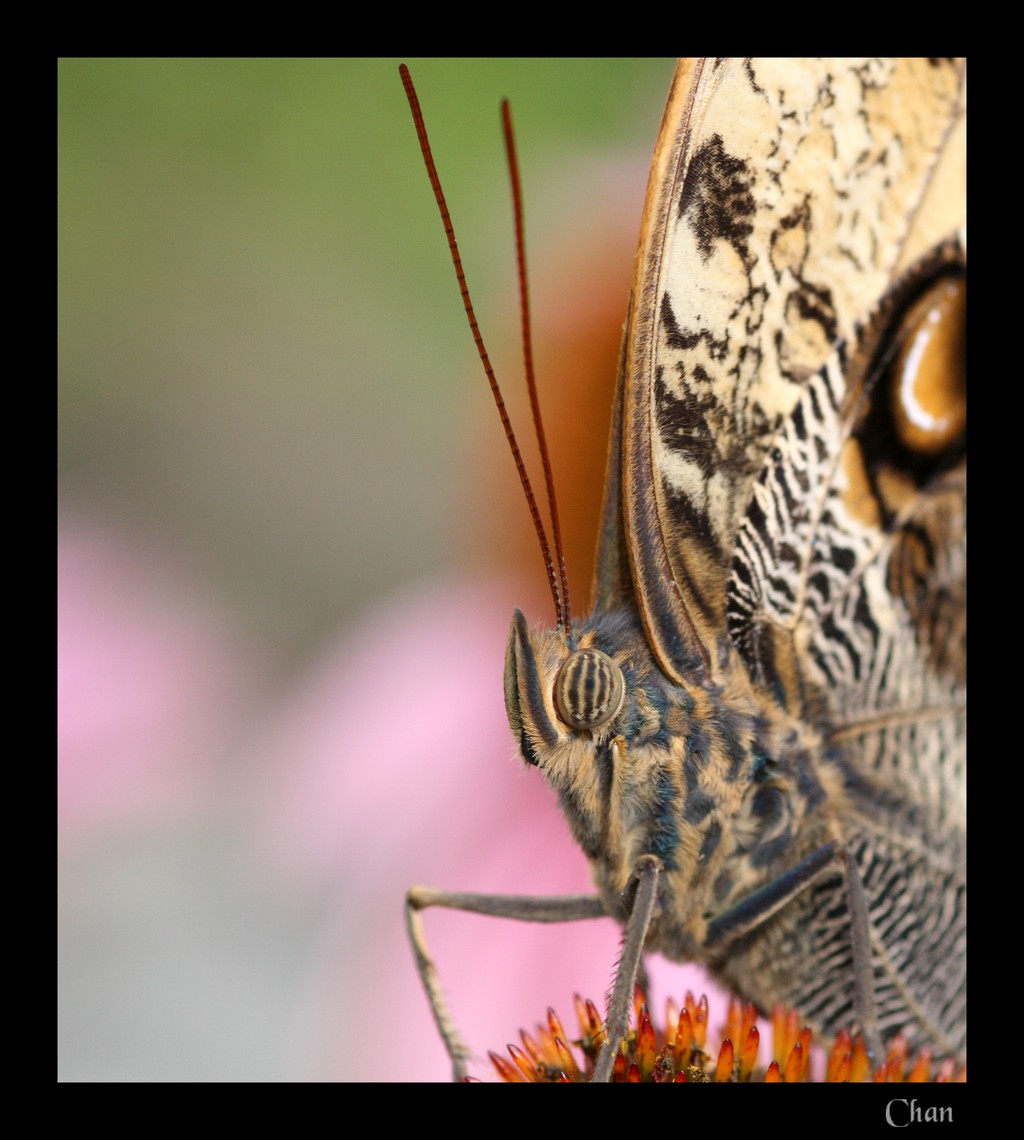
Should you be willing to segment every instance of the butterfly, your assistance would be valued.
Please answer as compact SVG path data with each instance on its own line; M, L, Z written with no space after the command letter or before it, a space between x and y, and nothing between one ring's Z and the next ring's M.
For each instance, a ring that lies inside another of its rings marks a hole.
M464 895L413 887L406 918L420 973L458 1077L467 1052L452 1024L420 927L419 912L432 904L546 922L609 915L623 926L624 940L595 1079L609 1079L644 952L702 964L763 1011L786 1001L825 1039L844 1027L859 1027L875 1055L899 1031L915 1046L961 1057L966 1053L966 749L965 65L954 59L705 59L679 62L653 159L613 415L592 612L572 619L556 548L548 569L560 622L555 630L535 630L516 612L507 648L504 685L509 722L525 761L543 771L592 870L596 895L549 899Z

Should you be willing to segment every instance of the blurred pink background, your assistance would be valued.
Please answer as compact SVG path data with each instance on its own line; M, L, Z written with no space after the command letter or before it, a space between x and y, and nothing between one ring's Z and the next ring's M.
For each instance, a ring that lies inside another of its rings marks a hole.
M542 779L516 759L504 715L499 676L513 582L479 579L440 581L394 599L340 638L288 693L268 690L265 660L159 560L116 535L68 527L59 544L59 857L65 905L74 908L82 857L120 860L98 909L123 907L131 938L115 947L107 985L128 986L104 1015L174 1025L149 1064L166 1051L166 1076L187 1079L443 1080L449 1072L412 965L400 914L404 890L415 882L497 893L588 892L588 872ZM609 921L540 927L437 910L426 914L428 936L462 1032L476 1050L500 1049L554 1006L569 1024L574 991L603 1001L616 959L619 932ZM293 1040L287 1069L272 1073L255 1049L273 1005L261 987L275 987ZM214 1058L208 1020L237 1002L257 1040L236 1042L237 1055ZM678 966L653 969L659 999L707 983ZM189 1030L174 1024L181 985L211 991ZM126 1079L147 1077L147 1062L112 1059ZM137 957L152 938L155 962ZM489 1066L480 1062L473 1072L489 1079Z

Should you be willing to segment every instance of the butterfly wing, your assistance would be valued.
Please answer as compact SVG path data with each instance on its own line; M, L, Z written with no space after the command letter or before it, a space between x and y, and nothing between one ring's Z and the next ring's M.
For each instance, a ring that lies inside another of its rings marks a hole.
M621 402L622 485L608 496L612 515L620 492L637 599L653 649L669 676L687 676L695 665L718 672L729 668L728 648L720 643L725 626L725 583L740 519L779 425L793 410L805 381L871 312L905 264L961 224L951 211L926 211L939 155L944 154L960 108L962 68L953 60L727 60L685 61L677 71L654 160L629 325ZM597 595L606 601L624 586L615 527L607 522Z
M667 677L723 684L740 669L791 713L819 727L838 834L857 862L867 898L880 1022L884 1029L917 1024L921 1039L955 1050L963 1049L965 632L965 450L958 424L932 455L892 444L891 412L878 410L889 385L891 327L920 286L960 274L966 255L952 238L965 226L965 80L961 60L734 60L689 61L678 68L655 157L620 380L596 594L600 607L635 606L656 659ZM842 883L833 879L789 904L786 917L730 949L720 971L761 1002L785 998L819 1025L836 1026L851 1013L851 995L833 979L852 969L848 910Z

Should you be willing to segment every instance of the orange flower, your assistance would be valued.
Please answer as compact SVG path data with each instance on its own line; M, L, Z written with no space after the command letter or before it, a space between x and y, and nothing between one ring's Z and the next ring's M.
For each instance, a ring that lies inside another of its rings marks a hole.
M662 1033L655 1030L643 991L638 986L634 995L635 1029L628 1035L615 1062L612 1080L619 1083L739 1083L744 1082L791 1083L815 1080L811 1073L812 1030L802 1025L798 1013L778 1004L772 1014L772 1059L765 1070L756 1069L760 1037L755 1006L732 999L716 1053L705 1049L708 1020L708 1002L703 995L699 1001L688 991L682 1009L669 1000ZM549 1010L546 1025L538 1025L535 1037L521 1031L522 1048L508 1045L510 1060L491 1051L489 1055L501 1079L512 1082L547 1083L582 1083L590 1080L605 1036L604 1027L593 1001L576 998L576 1010L580 1036L571 1042L554 1010ZM823 1081L831 1083L858 1082L887 1082L966 1081L966 1070L949 1060L935 1068L930 1053L924 1051L911 1060L905 1039L899 1035L890 1042L885 1060L872 1072L862 1036L839 1032L826 1059Z

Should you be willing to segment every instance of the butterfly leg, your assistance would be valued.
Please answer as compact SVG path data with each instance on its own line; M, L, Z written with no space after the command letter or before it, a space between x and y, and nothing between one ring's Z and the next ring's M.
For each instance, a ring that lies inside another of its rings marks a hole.
M870 920L859 869L855 859L840 842L832 841L813 851L795 866L718 917L709 924L705 947L709 949L724 945L760 926L824 875L834 874L841 868L850 920L850 933L854 978L854 1011L870 1057L877 1063L883 1057L874 990L874 960L870 930Z
M420 911L433 906L523 921L554 923L604 917L605 911L598 896L582 895L541 897L535 896L505 896L444 891L428 887L416 886L407 891L405 907L406 924L419 975L439 1031L453 1065L453 1080L460 1081L466 1077L466 1062L471 1053L457 1032L440 985L437 969L426 944Z
M607 1038L599 1056L592 1080L596 1083L606 1083L611 1080L615 1059L627 1034L634 987L642 967L643 948L656 909L658 886L663 867L661 860L651 854L638 859L634 873L635 888L632 907L624 929L624 940L606 1020Z
M757 928L826 873L834 873L837 869L836 862L840 855L838 842L832 841L817 849L800 861L797 865L762 888L754 892L709 923L705 943L705 948L712 949L724 945Z
M874 986L874 957L871 939L869 913L859 869L853 855L844 848L839 851L844 867L845 887L850 914L854 972L854 1006L869 1056L875 1065L880 1064L883 1057Z

